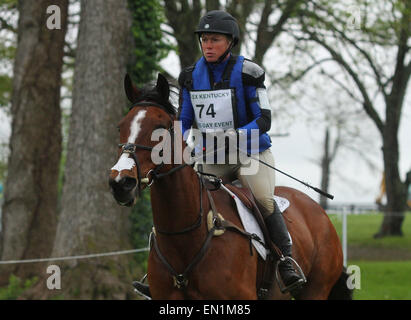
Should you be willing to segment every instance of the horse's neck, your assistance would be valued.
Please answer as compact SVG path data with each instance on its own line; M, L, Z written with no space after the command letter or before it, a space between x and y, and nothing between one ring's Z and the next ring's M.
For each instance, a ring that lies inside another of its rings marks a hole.
M151 188L151 198L154 224L157 229L169 232L175 232L180 231L195 223L199 217L200 213L200 184L197 176L193 169L187 167L168 176L156 181Z

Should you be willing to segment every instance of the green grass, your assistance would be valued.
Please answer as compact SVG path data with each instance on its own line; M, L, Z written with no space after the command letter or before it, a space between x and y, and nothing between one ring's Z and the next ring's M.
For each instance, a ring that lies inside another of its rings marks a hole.
M410 274L411 266L411 261L358 261L349 261L347 265L357 265L360 269L360 289L354 289L354 300L411 300L411 278Z
M379 228L381 225L383 218L383 214L371 214L347 215L347 242L348 246L355 246L394 249L411 249L411 216L409 211L405 216L405 217L402 227L404 237L387 237L379 239L374 239L373 235L378 232ZM336 229L341 240L342 238L342 215L330 214L329 216Z
M380 213L353 215L347 215L347 228L348 266L353 265L357 265L360 269L360 289L354 289L354 300L411 300L411 216L409 211L405 216L402 227L403 237L386 237L379 239L374 239L373 235L378 232L384 216ZM334 225L342 241L342 216L335 214L329 214L330 219ZM354 259L351 258L352 255L356 255Z

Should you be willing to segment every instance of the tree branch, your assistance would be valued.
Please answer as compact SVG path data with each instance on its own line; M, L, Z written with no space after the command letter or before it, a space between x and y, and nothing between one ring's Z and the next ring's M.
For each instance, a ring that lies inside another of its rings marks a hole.
M15 28L4 19L1 16L0 18L0 29L5 29L10 31L14 33L17 33L17 29Z
M289 0L286 5L282 12L282 14L276 24L269 31L269 23L268 19L272 12L273 0L266 0L265 3L260 21L257 32L257 38L255 50L254 58L253 59L256 63L261 65L265 54L268 49L271 45L275 39L281 32L285 23L289 19L296 9L302 2L301 0Z
M344 59L340 54L324 41L318 38L314 33L309 31L306 27L303 27L304 31L309 35L310 39L319 44L328 51L335 61L348 72L352 79L355 83L361 94L364 100L363 102L363 106L366 112L374 122L381 134L383 133L384 129L384 124L373 106L372 102L364 85L360 79L358 75Z
M409 31L411 15L410 13L411 7L406 7L401 18L401 26L399 33L398 51L397 53L395 70L393 76L393 82L390 94L389 95L389 102L386 109L387 122L390 122L398 127L401 115L401 112L408 82L411 74L411 62L405 65L406 58L409 48L407 44L410 36L410 31Z
M346 41L356 49L366 60L370 66L374 74L375 79L385 100L387 99L387 95L384 84L383 85L381 71L377 67L368 52L367 52L357 44L357 42L347 36L347 32L342 31L337 28L335 24L329 22L320 16L309 11L304 11L304 15L315 19L321 22L330 30L334 32L339 35L342 40ZM334 16L333 13L328 10L326 10L327 15L332 15L332 18L341 23L340 19Z
M304 77L307 73L316 67L320 65L325 62L330 61L334 61L334 59L330 58L326 58L316 61L302 71L298 74L296 75L292 74L292 72L291 71L286 74L282 77L274 80L275 82L283 80L288 78L292 80L294 82L298 81Z

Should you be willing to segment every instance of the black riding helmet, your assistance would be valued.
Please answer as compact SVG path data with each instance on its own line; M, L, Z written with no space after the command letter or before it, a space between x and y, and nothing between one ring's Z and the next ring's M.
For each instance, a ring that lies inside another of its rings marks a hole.
M238 43L239 39L239 28L236 19L228 13L224 11L220 10L214 10L209 12L201 18L197 28L195 32L199 37L203 33L216 33L228 35L232 37L233 41L233 47Z
M240 34L238 25L236 20L233 16L226 12L221 10L214 10L206 13L200 20L197 28L195 32L198 36L200 42L200 38L203 33L214 33L227 35L231 37L232 41L230 46L226 52L218 59L217 64L224 60L224 59L234 46L238 43Z

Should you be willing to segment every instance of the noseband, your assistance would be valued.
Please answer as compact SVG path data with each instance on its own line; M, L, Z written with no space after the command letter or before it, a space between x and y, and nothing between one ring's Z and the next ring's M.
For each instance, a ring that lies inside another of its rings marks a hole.
M171 174L189 165L187 164L183 164L173 168L168 171L164 173L159 173L165 164L163 162L152 169L147 173L146 177L142 178L141 174L141 170L140 163L136 154L137 149L149 151L153 151L153 147L132 143L125 143L117 145L122 148L121 154L128 153L132 158L136 164L137 171L138 191L139 198L141 195L141 185L146 184L150 187L154 182L154 181ZM168 114L168 113L164 106L154 102L145 101L136 103L130 107L130 110L137 106L154 107L160 108ZM170 118L171 122L171 126L167 129L171 136L171 143L173 143L174 137L174 128L171 116ZM150 174L151 176L151 183L150 180Z

